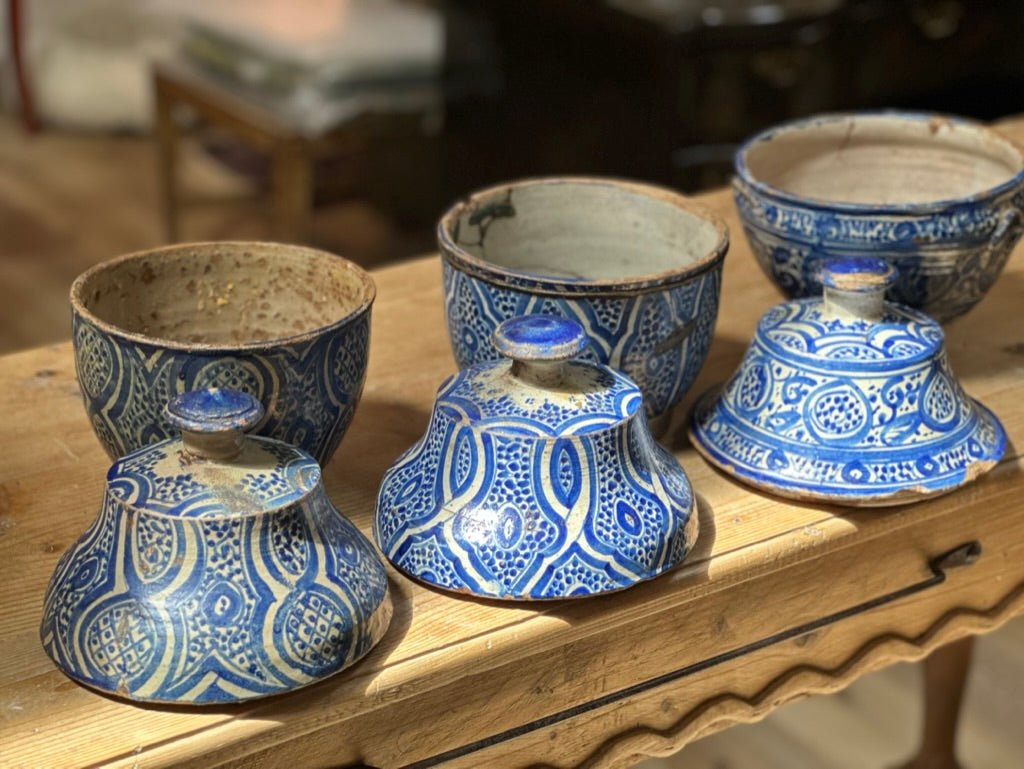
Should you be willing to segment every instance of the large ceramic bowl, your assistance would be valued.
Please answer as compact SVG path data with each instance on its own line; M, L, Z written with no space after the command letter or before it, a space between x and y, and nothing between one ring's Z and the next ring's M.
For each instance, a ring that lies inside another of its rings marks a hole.
M920 309L942 321L964 313L979 301L997 278L1021 232L1021 207L1024 202L1024 155L1016 144L972 121L929 114L902 113L832 114L795 122L761 133L741 148L736 157L735 199L751 248L767 275L790 297L814 296L822 292L816 276L824 258L868 255L882 258L897 268L899 277L887 295L891 300Z
M442 254L448 331L457 362L461 368L501 358L491 340L497 325L510 318L532 314L563 315L583 325L591 344L584 356L623 371L639 385L655 430L692 384L706 356L717 315L722 265L728 245L727 229L721 220L686 197L662 188L618 180L590 178L551 178L513 182L480 191L452 207L438 223L438 239Z
M266 414L254 432L301 447L324 465L331 457L349 424L361 394L366 370L370 312L376 289L369 275L349 261L325 252L291 245L228 242L181 245L132 254L100 264L81 275L72 285L73 337L78 379L91 424L112 459L174 435L163 408L174 394L211 387L226 387L246 392L261 401Z

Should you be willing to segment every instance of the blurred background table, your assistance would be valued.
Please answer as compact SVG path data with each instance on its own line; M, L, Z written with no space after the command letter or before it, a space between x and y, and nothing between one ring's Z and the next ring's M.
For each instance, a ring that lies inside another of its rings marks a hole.
M784 502L739 486L706 466L686 442L684 417L692 397L678 410L666 439L691 477L700 505L702 535L691 560L668 575L625 592L593 600L509 606L445 595L392 574L396 614L388 636L364 661L339 676L294 694L237 706L202 709L138 707L93 693L63 677L44 655L37 639L42 593L57 559L97 512L108 462L93 435L79 400L68 342L4 357L0 369L0 576L5 596L0 635L0 762L10 766L138 766L627 767L643 756L663 755L734 723L759 719L786 702L815 693L838 691L867 672L897 661L918 659L942 643L994 629L1024 609L1024 464L1017 448L1024 443L1024 402L1020 393L1024 341L1018 302L1024 286L1024 253L1018 251L984 302L947 330L952 365L969 393L981 399L1003 419L1011 444L1000 466L982 480L941 499L882 511L853 511ZM324 477L336 506L369 532L377 483L393 458L422 434L436 386L453 367L444 326L439 263L433 256L374 272L378 284L367 385L353 425ZM727 219L733 233L715 342L694 394L733 371L761 312L779 299L746 248L726 190L704 198Z
M368 91L366 87L333 101L317 91L275 97L200 68L184 60L170 60L154 65L155 128L158 145L162 220L166 242L180 241L181 199L178 162L182 112L206 126L226 133L254 154L236 156L254 172L268 177L272 238L284 242L309 243L314 201L318 187L322 193L329 189L335 198L346 193L345 183L353 184L360 176L358 165L372 143L395 143L417 138L441 122L440 85L423 79Z

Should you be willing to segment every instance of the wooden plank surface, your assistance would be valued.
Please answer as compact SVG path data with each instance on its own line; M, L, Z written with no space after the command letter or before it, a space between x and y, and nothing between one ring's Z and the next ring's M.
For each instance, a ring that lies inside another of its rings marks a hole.
M1011 436L1007 457L991 476L946 498L891 510L854 512L784 502L740 487L704 464L685 441L684 416L692 397L677 411L666 441L676 451L698 494L704 531L692 560L667 576L625 592L591 601L512 606L452 597L392 575L396 615L383 643L355 668L307 690L257 703L203 710L135 706L93 693L64 678L44 656L36 636L43 590L59 555L83 531L98 509L108 462L88 426L75 383L70 345L61 344L0 359L0 574L4 597L0 617L0 764L15 766L114 765L135 766L276 765L287 756L302 767L365 762L400 767L616 691L631 683L755 640L770 629L790 627L813 616L821 599L837 610L923 578L928 555L972 537L972 522L985 521L988 550L983 564L1020 562L1022 527L1011 527L1002 541L991 523L1017 512L1024 479L1018 447L1024 444L1024 325L1019 300L1024 290L1024 254L1018 251L986 300L946 332L952 365L968 392L992 407ZM435 388L454 367L444 327L439 264L431 258L378 271L368 382L352 428L323 476L335 505L368 532L377 485L388 464L424 431ZM726 192L704 198L728 220L732 234L715 343L693 394L724 378L736 367L760 314L779 299L748 251ZM925 631L950 605L909 600L835 627L838 657L878 634ZM810 650L792 643L765 649L694 683L694 702L702 702L739 682L769 679L807 659ZM593 745L630 726L633 702L588 716L583 735ZM499 745L452 765L523 765L537 762L536 729L519 758ZM906 543L891 569L884 560L851 582L842 568L886 540ZM998 570L986 573L985 599L1012 596L1018 574ZM719 714L676 739L640 751L664 751L730 720ZM948 635L986 631L1017 611L1017 603L983 623L960 622ZM921 655L923 647L895 646L874 664ZM611 767L633 759L632 748L597 762ZM636 660L601 657L623 651L623 638L636 647ZM783 700L822 687L798 681ZM812 573L823 584L820 591L806 581ZM799 584L783 578L788 573L805 575ZM544 761L565 766L554 751ZM779 703L769 699L752 718ZM565 754L586 756L582 745Z

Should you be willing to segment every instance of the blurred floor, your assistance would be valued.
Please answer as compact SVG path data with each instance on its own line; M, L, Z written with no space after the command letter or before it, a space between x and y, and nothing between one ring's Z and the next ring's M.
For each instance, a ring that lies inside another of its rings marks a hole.
M119 254L161 245L154 150L149 139L137 137L95 137L46 132L27 138L13 120L2 115L0 123L0 280L5 293L0 306L0 353L69 338L68 287L76 275L91 265ZM697 742L673 757L645 762L642 769L882 769L897 765L915 746L921 707L918 666L901 665L868 676L838 695L808 699L785 707L758 724L738 726ZM962 754L966 769L1013 769L1024 765L1024 736L1019 727L1024 688L1024 618L979 641L963 719ZM190 144L182 155L182 177L189 193L226 201L193 207L184 211L182 233L187 240L267 237L266 209L244 179L228 171ZM319 207L313 221L314 242L370 268L430 248L421 236L406 235L388 217L361 201Z
M29 137L12 117L0 117L0 280L5 296L0 305L0 354L69 337L68 287L76 276L90 266L113 256L162 245L155 152L151 139L137 136L94 136L48 131ZM269 234L266 202L254 194L248 181L206 156L194 141L186 141L180 162L184 193L209 201L184 208L182 216L182 240L261 239ZM313 219L313 244L347 257L368 268L430 249L429 233L406 234L386 215L368 204L357 200L318 206Z

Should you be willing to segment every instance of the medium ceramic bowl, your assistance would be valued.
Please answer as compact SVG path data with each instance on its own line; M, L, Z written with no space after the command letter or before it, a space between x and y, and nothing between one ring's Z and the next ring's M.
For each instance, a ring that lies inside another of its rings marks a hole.
M246 392L261 401L266 414L254 432L301 447L323 464L329 460L347 428L361 394L366 370L370 312L376 289L369 275L351 262L325 252L292 245L226 242L180 245L132 254L100 264L81 275L72 285L73 337L78 379L92 427L112 459L175 434L164 414L164 405L174 394L211 387L226 387Z
M882 258L897 268L899 278L887 294L891 300L920 309L940 320L948 320L969 310L995 282L1021 232L1024 197L1024 155L1018 146L991 130L965 119L914 113L829 114L784 125L759 134L742 147L736 157L735 199L751 248L767 275L790 297L816 296L822 291L816 277L823 258L868 255Z
M438 223L438 239L442 254L448 332L460 368L501 358L491 339L500 322L526 314L553 314L575 319L584 327L591 345L583 356L625 372L639 385L655 431L692 384L706 356L717 316L722 264L729 244L723 221L682 195L658 187L612 179L586 178L550 178L512 182L480 191L453 206Z

